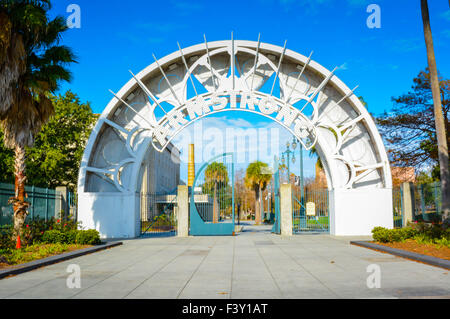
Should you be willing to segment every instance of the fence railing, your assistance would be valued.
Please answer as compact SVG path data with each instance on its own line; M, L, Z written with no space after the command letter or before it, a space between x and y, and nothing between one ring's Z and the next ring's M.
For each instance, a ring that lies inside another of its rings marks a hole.
M27 196L26 200L30 205L26 222L35 219L41 219L48 220L52 218L60 218L62 213L66 216L71 215L76 217L76 197L71 193L66 191L64 192L59 190L32 186L26 186L25 189ZM10 198L14 196L14 185L12 184L0 183L0 225L8 225L13 223L13 209L12 205L8 203Z
M403 192L401 187L397 187L393 189L393 209L394 227L397 228L401 228L403 225Z
M421 184L415 186L414 195L415 202L414 209L414 215L416 216L416 220L429 222L436 221L441 219L442 210L442 206L441 187L440 182L436 182L429 184Z
M140 193L141 205L141 215L140 222L141 236L159 236L157 235L174 236L177 234L177 196L176 194L164 194Z
M401 186L393 188L393 201L394 223L394 228L400 228L406 226L408 221L440 222L442 218L442 205L441 186L440 182L432 182L434 183L423 184L403 183Z

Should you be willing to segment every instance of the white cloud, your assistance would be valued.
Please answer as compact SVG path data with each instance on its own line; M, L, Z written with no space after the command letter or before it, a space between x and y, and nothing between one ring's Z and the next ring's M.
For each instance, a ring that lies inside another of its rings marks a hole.
M338 69L343 70L347 70L348 68L347 62L343 63L340 67L339 65Z

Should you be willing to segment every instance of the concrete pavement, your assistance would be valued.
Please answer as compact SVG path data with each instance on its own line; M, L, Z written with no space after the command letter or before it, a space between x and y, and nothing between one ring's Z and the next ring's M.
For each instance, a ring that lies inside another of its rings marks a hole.
M404 298L417 297L450 298L450 276L446 270L411 261L359 247L350 245L348 241L368 238L338 238L327 235L295 235L291 237L283 237L270 233L270 226L245 226L244 231L233 237L196 237L180 238L174 237L125 240L122 246L84 256L13 277L0 280L0 298ZM67 288L66 281L69 275L66 271L69 264L79 264L81 272L81 288ZM381 288L368 289L366 282L368 277L367 266L372 264L379 265L381 272Z

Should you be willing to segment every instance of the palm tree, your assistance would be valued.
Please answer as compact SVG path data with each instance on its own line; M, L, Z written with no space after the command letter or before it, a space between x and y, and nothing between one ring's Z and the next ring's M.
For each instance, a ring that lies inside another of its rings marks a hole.
M441 102L440 89L434 49L429 15L428 4L428 0L421 0L421 7L425 42L427 51L428 65L430 73L431 86L433 99L436 131L438 146L442 198L442 206L443 218L444 220L448 218L450 213L450 179L449 162L447 141L446 132Z
M213 186L213 223L218 223L218 212L221 206L217 204L217 190L219 182L223 186L228 184L228 174L227 167L223 163L215 162L211 162L207 167L205 171L205 184Z
M255 223L260 225L261 221L261 213L260 209L261 205L261 194L266 188L272 177L270 172L268 164L260 161L257 161L252 163L247 167L245 179L245 183L247 187L252 189L255 193L255 199L256 197L255 206Z
M33 145L34 137L48 120L54 111L49 95L58 89L58 84L62 81L70 81L71 73L66 69L66 65L75 61L72 51L68 48L59 44L61 35L67 28L65 21L61 16L49 21L47 14L51 7L49 0L29 0L27 1L11 1L0 3L0 69L0 126L4 134L4 142L5 146L14 150L15 154L15 196L9 201L13 204L14 214L14 237L18 239L26 217L29 205L26 201L25 184L26 179L25 170L25 148Z

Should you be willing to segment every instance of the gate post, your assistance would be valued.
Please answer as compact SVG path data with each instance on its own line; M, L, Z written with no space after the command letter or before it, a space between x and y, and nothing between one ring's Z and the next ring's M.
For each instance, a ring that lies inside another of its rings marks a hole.
M68 197L68 190L66 186L57 186L55 190L55 216L58 216L58 218L68 217L70 214L69 210ZM61 214L61 211L63 211L63 214Z
M177 237L185 237L189 236L189 193L187 185L179 185L177 189L177 204L178 208L177 217Z
M401 190L403 195L402 202L402 207L403 209L402 213L403 225L401 226L405 227L406 226L408 222L412 222L414 218L415 208L414 191L414 187L413 183L407 182L401 184Z
M291 184L281 184L280 187L280 207L281 235L288 236L292 236L292 226L293 228L292 217L293 212L292 203L292 188Z

